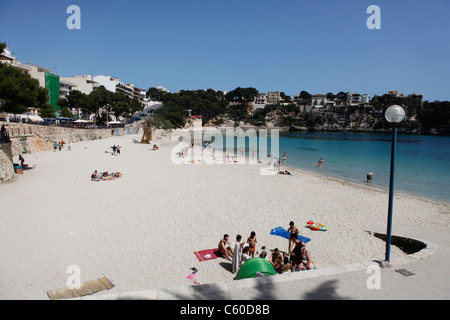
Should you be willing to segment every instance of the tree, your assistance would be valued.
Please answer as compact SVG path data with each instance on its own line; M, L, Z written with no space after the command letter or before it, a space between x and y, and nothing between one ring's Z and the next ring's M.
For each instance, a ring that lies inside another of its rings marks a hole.
M291 101L291 97L286 95L284 92L280 92L280 96L286 103L290 103Z
M116 119L120 117L122 114L129 113L129 108L130 98L123 93L121 92L117 92L112 94L112 96L111 111L114 112Z
M310 100L312 96L309 92L305 91L301 91L299 94L300 99L303 99Z
M74 116L71 111L70 111L68 107L62 107L61 110L60 116L63 117L70 118L74 118Z
M66 108L67 107L73 109L77 109L77 118L80 118L80 111L81 109L85 110L87 102L88 102L87 95L78 90L72 90L67 96L66 98L67 102L62 104L64 104Z
M38 80L31 78L30 75L23 73L11 66L1 63L0 64L0 100L2 100L1 107L2 111L15 114L20 114L26 112L28 108L34 108L32 107L42 108L47 106L48 102L48 90L39 86Z
M140 101L136 99L132 99L129 105L129 111L131 115L132 115L137 112L143 109L144 106L143 105Z
M155 101L162 101L162 97L167 93L165 92L160 90L154 87L151 87L147 92L147 98L150 98L150 100Z
M336 99L338 99L342 101L346 101L347 97L347 92L344 92L343 91L339 92L336 96Z
M257 89L251 87L245 88L237 87L237 88L229 92L225 95L226 100L230 102L252 102L254 99L259 93Z
M4 51L4 50L6 47L6 43L4 43L0 42L0 56Z
M108 91L104 86L100 86L92 91L89 95L87 101L88 102L87 107L90 113L94 113L95 114L94 119L94 126L95 124L96 119L100 117L99 112L99 111L103 109L107 109L111 106L112 102L112 92Z

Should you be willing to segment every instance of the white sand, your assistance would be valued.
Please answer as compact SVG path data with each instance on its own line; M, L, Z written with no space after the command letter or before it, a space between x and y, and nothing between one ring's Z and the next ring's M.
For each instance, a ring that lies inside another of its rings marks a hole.
M141 136L127 136L72 144L72 151L43 152L25 156L26 163L37 166L11 182L0 184L0 299L47 299L47 291L65 287L69 275L65 270L72 265L80 266L82 283L105 276L115 284L115 288L106 293L123 292L194 284L186 278L193 266L198 269L196 280L202 284L232 279L231 264L222 258L199 263L193 251L216 248L220 238L227 232L233 240L238 233L246 239L253 230L258 240L257 251L261 252L261 248L287 250L287 240L269 234L271 229L280 226L287 228L289 221L294 220L303 235L313 240L307 245L318 268L372 260L384 260L385 243L365 231L385 231L388 197L386 191L299 171L291 171L295 175L261 175L259 170L267 165L192 165L186 164L176 165L170 160L174 143L167 138L153 140L161 149L157 151L150 151L150 145L132 144L133 137L140 140ZM395 195L393 234L397 225L419 225L448 230L450 206L405 195ZM90 182L90 175L95 169L102 171L120 171L124 176L114 181ZM312 231L303 227L310 220L325 224L330 228L327 232ZM121 156L115 156L105 153L113 143L122 145ZM393 246L391 255L394 260L404 254Z

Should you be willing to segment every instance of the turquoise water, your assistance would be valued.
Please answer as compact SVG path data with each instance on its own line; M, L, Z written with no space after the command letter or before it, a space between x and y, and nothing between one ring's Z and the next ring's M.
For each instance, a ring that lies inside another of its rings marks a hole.
M286 151L287 157L285 164L289 167L298 168L365 184L367 172L374 172L373 186L389 189L389 183L391 143L391 134L337 133L316 133L280 132L279 143L279 152L281 156ZM395 190L411 194L448 202L450 201L450 137L409 135L402 135L398 134L395 173ZM322 157L325 165L321 168L315 166ZM246 153L249 156L249 148L247 140ZM267 144L270 148L270 137Z
M369 171L374 173L373 185L388 189L389 185L391 142L391 134L332 133L280 133L280 153L287 152L286 165L296 167L358 182L366 183L366 176ZM431 198L443 201L450 201L450 137L423 136L411 135L398 135L395 171L395 190ZM320 158L324 158L324 165L322 169L314 166Z

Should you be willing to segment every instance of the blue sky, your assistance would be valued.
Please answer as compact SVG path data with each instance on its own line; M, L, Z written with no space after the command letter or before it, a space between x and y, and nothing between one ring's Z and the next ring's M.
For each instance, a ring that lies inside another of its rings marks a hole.
M261 92L282 91L290 95L297 94L302 90L314 93L349 91L379 95L393 89L407 94L417 92L424 94L426 100L450 100L450 0L414 0L315 0L164 0L128 1L106 0L74 0L8 1L0 0L2 11L0 22L0 42L6 42L19 60L43 66L61 76L110 74L144 89L161 84L173 92L183 89L214 89L228 91L238 87L254 87ZM81 30L69 30L65 24L70 15L65 11L73 3L81 8ZM366 12L369 5L378 5L381 10L381 30L370 30L365 26L369 16Z

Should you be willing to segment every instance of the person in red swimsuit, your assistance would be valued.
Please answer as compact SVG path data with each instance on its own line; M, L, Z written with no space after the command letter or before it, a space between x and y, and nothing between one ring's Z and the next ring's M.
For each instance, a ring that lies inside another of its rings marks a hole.
M249 255L252 257L250 258L254 258L256 247L257 240L256 239L256 233L253 231L252 231L250 236L247 240L247 242L249 245Z

